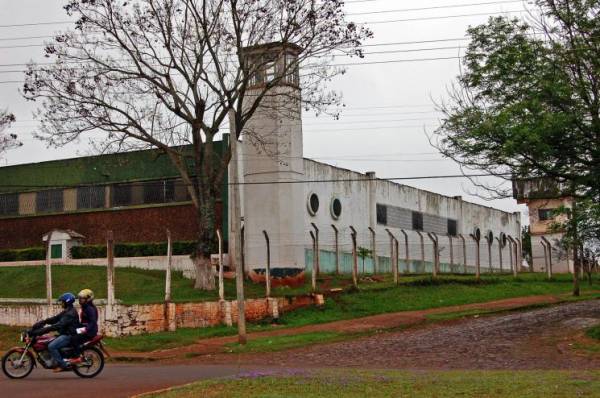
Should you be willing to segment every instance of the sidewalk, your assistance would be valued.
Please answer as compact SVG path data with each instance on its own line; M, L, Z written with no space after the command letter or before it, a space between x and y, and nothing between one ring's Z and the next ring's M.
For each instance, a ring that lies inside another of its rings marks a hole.
M284 326L267 331L248 333L249 340L265 337L298 334L314 332L324 332L363 333L418 325L426 322L428 315L460 312L470 310L481 310L504 311L516 310L536 305L556 304L564 301L571 295L542 295L540 296L520 297L480 303L436 308L432 309L383 314L360 318L288 328ZM194 356L225 353L225 345L237 342L237 336L228 336L200 340L196 344L164 350L149 352L120 352L109 349L111 356L133 360L161 360L172 359L184 356L192 352Z

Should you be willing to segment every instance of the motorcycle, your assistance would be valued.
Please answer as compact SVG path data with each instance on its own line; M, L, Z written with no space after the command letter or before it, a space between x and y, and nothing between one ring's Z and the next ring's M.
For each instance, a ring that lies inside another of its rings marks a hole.
M2 359L2 369L5 375L12 379L21 379L27 377L37 365L35 359L45 369L54 369L54 362L48 350L48 344L58 336L48 334L37 336L32 336L26 331L21 334L21 341L26 345L23 347L15 347L6 352ZM79 351L81 355L78 355L74 347L66 347L60 350L62 357L68 360L70 364L69 370L71 370L80 377L85 378L92 378L98 375L103 369L105 360L105 355L109 356L102 344L103 335L98 335L81 345Z

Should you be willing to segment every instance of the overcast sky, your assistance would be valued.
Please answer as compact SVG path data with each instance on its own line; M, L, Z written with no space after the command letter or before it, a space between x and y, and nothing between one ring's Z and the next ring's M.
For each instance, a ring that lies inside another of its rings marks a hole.
M348 14L381 11L387 12L350 16L352 20L358 22L381 22L369 25L376 36L367 45L421 41L433 41L428 43L403 44L365 47L366 53L386 51L386 54L367 54L364 60L344 59L339 62L363 62L363 65L349 66L346 74L336 79L332 87L343 93L344 101L347 107L339 121L307 114L304 118L304 156L361 172L374 171L382 178L460 174L460 169L453 161L445 159L430 146L425 132L431 132L439 124L433 101L441 101L459 71L459 60L453 59L401 62L405 60L458 57L467 42L463 40L435 41L464 38L467 27L485 22L489 16L504 13L517 16L524 7L520 1L466 0L366 0L348 1L347 8ZM50 35L69 25L45 25L10 27L4 25L64 21L68 19L62 8L64 0L0 0L0 49L0 81L23 80L22 73L3 73L23 68L6 64L21 64L32 60L43 62L43 38L8 40L6 39ZM32 114L35 105L23 100L18 91L20 83L2 83L0 87L0 108L7 108L16 115L18 120L14 129L24 144L22 148L10 151L0 162L0 166L72 157L90 153L84 142L58 149L50 148L32 138L31 132L35 129ZM526 208L509 199L486 201L472 194L477 189L465 179L403 181L403 183L448 195L462 195L465 199L506 210L525 212ZM460 7L407 11L412 8L465 5ZM5 47L28 46L19 48Z

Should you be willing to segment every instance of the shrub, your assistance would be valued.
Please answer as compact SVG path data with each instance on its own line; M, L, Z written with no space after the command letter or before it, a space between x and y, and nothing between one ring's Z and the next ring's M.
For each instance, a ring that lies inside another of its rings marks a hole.
M167 254L167 242L161 243L123 243L115 245L115 257L136 257L159 256L163 256ZM71 248L71 254L72 258L77 259L102 258L106 257L106 245L84 245ZM173 255L184 255L191 254L194 249L195 242L189 241L181 241L177 242L173 242Z
M15 261L26 261L45 260L45 248L41 247L33 247L35 248L17 249L0 250L0 261L6 262Z

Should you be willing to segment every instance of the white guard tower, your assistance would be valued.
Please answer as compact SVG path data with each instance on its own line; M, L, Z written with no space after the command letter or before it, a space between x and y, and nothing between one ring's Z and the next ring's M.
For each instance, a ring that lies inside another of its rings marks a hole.
M254 71L248 97L263 94L268 84L277 83L263 99L261 104L245 127L242 138L240 166L246 185L242 185L242 195L245 238L245 266L247 271L266 269L266 245L263 231L267 232L270 238L272 275L276 277L279 269L291 271L305 268L304 249L305 236L304 215L305 191L302 181L304 178L303 145L301 117L301 91L299 85L299 70L297 60L302 48L292 44L272 43L246 48L243 53L250 69ZM247 101L248 106L253 101Z

